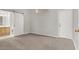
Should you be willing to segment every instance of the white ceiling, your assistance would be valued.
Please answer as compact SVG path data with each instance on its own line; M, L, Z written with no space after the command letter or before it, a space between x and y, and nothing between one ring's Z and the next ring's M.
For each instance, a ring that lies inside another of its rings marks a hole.
M20 13L25 13L26 11L26 9L4 9L2 10L8 11L12 11Z
M2 10L10 11L14 11L20 13L24 13L28 10L29 12L29 10L33 10L35 9L4 9ZM40 9L40 12L42 10L43 12L48 10L52 10L50 9L44 9ZM65 9L52 9L53 10L61 11Z

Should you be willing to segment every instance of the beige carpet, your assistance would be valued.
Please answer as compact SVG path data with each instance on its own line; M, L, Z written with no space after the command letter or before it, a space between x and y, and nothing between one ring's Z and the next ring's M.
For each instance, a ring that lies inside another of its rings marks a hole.
M70 39L61 38L49 37L38 35L33 34L29 34L27 35L23 35L16 37L6 39L0 40L0 50L74 50L75 48L72 40Z

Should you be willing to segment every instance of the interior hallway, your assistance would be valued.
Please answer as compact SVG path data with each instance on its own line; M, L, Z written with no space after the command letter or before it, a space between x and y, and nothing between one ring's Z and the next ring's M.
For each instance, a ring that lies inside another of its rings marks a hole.
M51 37L39 35L33 34L28 34L24 35L21 35L16 37L5 39L0 40L0 50L74 50L75 49L73 41L71 39L59 38Z

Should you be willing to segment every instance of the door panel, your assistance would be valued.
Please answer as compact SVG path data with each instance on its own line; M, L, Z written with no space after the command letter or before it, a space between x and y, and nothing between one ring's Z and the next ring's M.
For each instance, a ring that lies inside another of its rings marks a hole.
M14 16L15 17L14 20L14 35L16 36L20 35L24 33L24 29L23 25L24 27L23 23L24 25L23 14L15 13Z

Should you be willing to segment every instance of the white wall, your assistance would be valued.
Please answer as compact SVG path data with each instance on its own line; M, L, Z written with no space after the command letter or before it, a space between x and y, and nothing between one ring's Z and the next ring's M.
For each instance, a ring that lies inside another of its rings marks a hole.
M73 11L70 9L66 9L64 10L59 10L58 13L58 18L59 24L58 28L60 29L58 29L59 33L59 37L70 38L68 39L73 39Z
M72 10L74 11L74 15L73 13L74 17L73 16L74 20L74 40L73 38L75 45L76 49L78 49L79 51L79 32L75 32L75 29L79 29L79 9Z
M74 30L77 29L79 29L79 9L75 9L77 10L74 10ZM74 40L76 48L77 49L79 49L79 32L74 32Z
M58 37L62 37L66 38L73 39L73 14L72 10L69 9L65 10L64 9L60 10L50 9L44 12L43 10L43 12L41 11L37 14L36 15L35 10L32 10L31 13L31 33L34 33L44 35L53 36Z
M30 12L29 14L30 10L26 10L24 13L24 34L30 33L30 19L31 15Z
M58 26L57 13L57 11L55 10L50 9L52 10L48 10L44 12L45 11L41 12L41 10L39 14L36 14L34 9L33 11L32 9L31 22L31 32L34 33L44 35L53 36L57 36L58 34L58 28L57 30Z
M75 12L73 14L74 18L73 16L74 22L74 37L73 35L74 39L73 39L76 49L79 49L78 44L79 46L78 41L78 32L75 32L75 30L78 26L78 10L76 9L72 11Z

